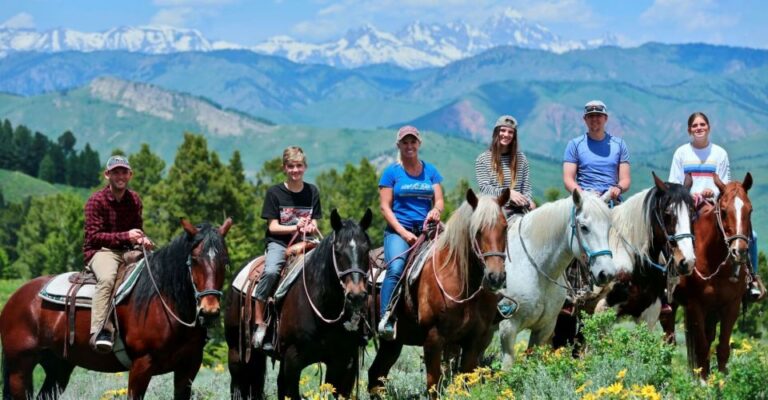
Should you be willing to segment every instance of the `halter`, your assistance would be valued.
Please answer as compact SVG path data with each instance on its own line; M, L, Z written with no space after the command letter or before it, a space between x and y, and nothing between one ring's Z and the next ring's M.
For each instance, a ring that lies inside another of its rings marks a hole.
M174 318L177 322L184 326L192 328L196 327L198 322L203 323L202 319L200 315L201 308L199 306L199 302L202 297L209 295L214 295L220 300L223 293L222 291L214 289L207 289L199 292L193 280L192 269L192 261L194 257L190 254L187 258L186 264L188 268L191 283L194 291L195 301L198 306L192 322L186 322L180 319L170 308L161 294L153 275L150 263L146 248L142 247L142 249L146 263L149 277L156 292L161 301L161 303L168 314Z
M304 291L307 299L315 315L324 322L330 324L338 322L343 316L345 313L347 300L346 289L344 295L344 302L342 305L339 315L333 319L324 317L322 313L314 303L308 291L308 287L306 283L306 255L302 259L302 279L304 287ZM332 263L340 285L344 290L343 278L347 275L355 273L361 274L365 278L369 273L359 268L355 267L350 268L344 271L340 271L338 267L335 252L335 231L330 239L330 243L332 256ZM304 240L306 236L306 233L304 233L303 238Z
M569 243L571 246L575 235L580 248L584 256L586 256L588 265L592 266L595 259L600 256L607 256L612 258L612 252L608 249L592 251L584 241L578 228L581 226L576 219L576 207L575 204L572 208L571 217L571 237Z
M693 241L695 241L695 236L691 233L685 233L669 235L665 224L659 214L659 209L654 209L654 215L659 225L663 231L666 236L665 248L667 252L664 256L669 259L671 253L670 248L674 246L676 247L677 242L683 239L689 238Z
M750 244L751 238L745 235L737 233L733 235L729 236L725 233L724 225L722 220L721 209L719 201L715 201L715 214L717 218L717 223L725 241L726 247L730 247L731 243L736 240L740 239L745 241L748 246Z

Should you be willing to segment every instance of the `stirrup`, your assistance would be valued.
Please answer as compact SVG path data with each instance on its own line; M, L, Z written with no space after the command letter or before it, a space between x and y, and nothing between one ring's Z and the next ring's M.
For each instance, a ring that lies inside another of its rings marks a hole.
M264 343L263 343L266 333L268 325L265 323L263 324L257 324L257 327L252 336L252 346L257 349L261 349Z

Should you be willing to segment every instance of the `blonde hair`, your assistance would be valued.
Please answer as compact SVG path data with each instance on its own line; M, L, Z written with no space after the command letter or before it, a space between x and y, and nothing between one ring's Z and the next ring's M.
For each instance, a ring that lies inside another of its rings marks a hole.
M305 155L302 148L298 146L290 146L284 150L282 158L283 166L287 165L290 162L299 162L303 163L306 168L308 166Z

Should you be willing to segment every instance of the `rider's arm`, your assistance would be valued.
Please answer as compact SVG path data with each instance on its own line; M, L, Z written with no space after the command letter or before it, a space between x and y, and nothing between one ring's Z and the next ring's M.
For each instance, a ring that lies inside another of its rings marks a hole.
M503 190L500 183L498 183L494 173L493 172L490 163L490 157L489 152L483 152L476 158L475 167L476 180L481 194L493 196L499 196Z
M430 221L440 221L441 215L444 209L444 198L442 188L440 184L433 184L434 198L434 202L433 207L427 215L427 219Z
M563 165L563 180L565 189L570 193L576 190L582 191L581 190L576 181L577 169L578 167L576 163L564 162Z
M622 193L626 192L629 188L631 183L630 164L628 163L621 163L619 166L619 179L618 186Z
M268 222L268 229L271 234L276 235L281 235L292 234L298 231L299 225L281 225L277 219L270 219Z
M379 187L380 203L380 209L385 220L390 227L397 233L403 237L407 231L398 221L392 209L393 197L393 188L389 187Z

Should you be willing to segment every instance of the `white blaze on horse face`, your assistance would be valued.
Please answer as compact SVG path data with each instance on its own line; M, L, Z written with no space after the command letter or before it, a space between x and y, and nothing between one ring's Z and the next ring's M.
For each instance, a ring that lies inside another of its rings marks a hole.
M217 253L216 249L212 247L213 248L210 248L208 252L208 256L211 262L213 263L217 254Z
M349 241L349 246L351 250L351 257L350 261L352 266L357 266L358 264L357 256L358 256L356 248L356 243L354 239L353 239Z
M677 223L675 229L675 235L690 234L691 230L689 210L686 204L681 203L677 205L677 209L675 214L677 217ZM693 238L688 237L677 240L677 245L681 252L686 262L693 262L695 259L695 254L693 244Z
M745 204L740 197L735 197L734 203L736 222L737 222L736 229L736 234L742 234L748 236L752 233L746 233L742 232L742 211L745 205Z

